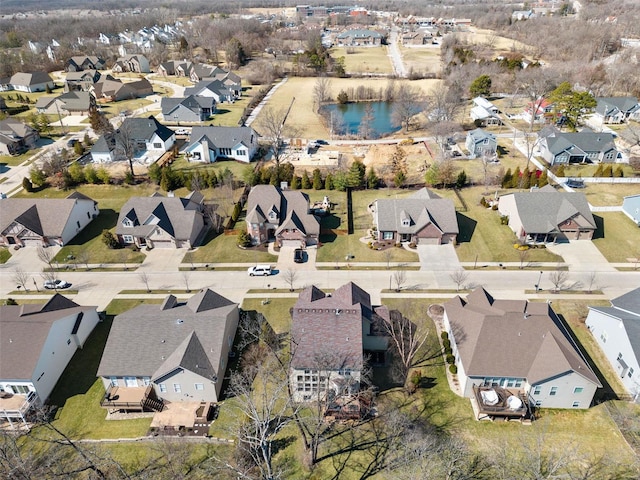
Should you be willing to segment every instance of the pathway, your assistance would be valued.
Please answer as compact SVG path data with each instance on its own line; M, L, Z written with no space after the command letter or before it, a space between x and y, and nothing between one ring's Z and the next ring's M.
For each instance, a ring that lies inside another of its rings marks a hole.
M288 77L284 77L280 82L273 86L271 88L260 103L255 107L245 122L245 126L250 126L255 120L260 112L264 107L267 103L273 94L283 85L288 81Z
M401 53L398 47L398 37L399 27L392 27L390 34L388 49L389 54L394 72L397 77L406 78L407 73L402 57Z

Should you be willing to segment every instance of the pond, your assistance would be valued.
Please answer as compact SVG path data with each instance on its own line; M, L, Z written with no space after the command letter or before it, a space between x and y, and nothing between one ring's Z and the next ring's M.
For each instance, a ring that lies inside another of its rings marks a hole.
M334 104L326 105L321 108L321 114L327 118L327 124L332 131L332 135L354 135L358 134L367 106L371 106L372 114L373 117L370 123L370 133L367 138L377 138L400 130L400 127L394 126L391 121L393 104L389 102L376 101L378 102L358 102L343 104Z

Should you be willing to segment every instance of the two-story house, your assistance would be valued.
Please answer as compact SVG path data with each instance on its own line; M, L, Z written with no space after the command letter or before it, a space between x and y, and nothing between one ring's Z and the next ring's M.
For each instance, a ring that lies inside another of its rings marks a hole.
M212 163L221 158L231 159L247 163L251 162L258 149L258 135L252 128L247 126L239 127L208 126L206 127L193 127L190 136L190 141L182 150L189 162L197 162Z
M495 135L485 131L480 128L478 128L469 132L466 137L465 146L469 153L469 158L493 158L496 156L497 148L497 139Z

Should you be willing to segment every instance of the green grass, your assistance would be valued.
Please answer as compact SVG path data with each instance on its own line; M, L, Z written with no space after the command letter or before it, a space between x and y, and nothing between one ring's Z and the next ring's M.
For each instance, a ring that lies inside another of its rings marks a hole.
M351 48L337 47L330 49L331 58L345 57L345 70L350 73L369 74L392 73L392 67L391 62L388 56L388 52L385 46L379 47L355 47Z
M10 259L11 255L11 253L8 248L4 247L0 247L0 264L4 264L5 263Z
M203 245L192 251L187 252L182 263L273 263L277 262L277 257L264 250L264 247L254 247L247 249L242 249L237 246L237 235L215 234L211 231L205 239Z
M225 169L229 169L233 174L234 179L238 180L242 180L244 174L247 169L253 169L256 164L248 164L231 160L219 160L211 164L199 162L188 162L182 154L171 165L171 169L178 171L178 170L191 173L195 171L212 170L218 175Z
M276 298L272 299L266 304L262 304L262 299L254 298L245 298L242 304L242 309L246 311L254 310L263 314L275 332L279 334L287 333L290 331L291 321L289 310L296 302L298 298ZM265 294L266 299L269 294Z
M596 212L594 215L598 229L594 235L593 242L609 262L628 262L630 258L636 258L640 257L640 230L623 212Z
M31 149L26 152L19 155L0 155L0 164L4 164L10 166L10 167L19 165L30 159L33 155L37 153L37 149Z

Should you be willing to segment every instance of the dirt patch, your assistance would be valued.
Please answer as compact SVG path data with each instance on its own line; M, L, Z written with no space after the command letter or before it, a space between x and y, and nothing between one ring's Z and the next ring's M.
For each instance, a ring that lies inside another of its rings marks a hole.
M373 145L369 147L363 157L363 162L367 167L374 168L378 176L384 180L388 184L393 182L393 178L395 174L395 164L399 163L405 171L407 184L420 183L423 181L424 174L431 162L431 158L423 142L410 145Z

